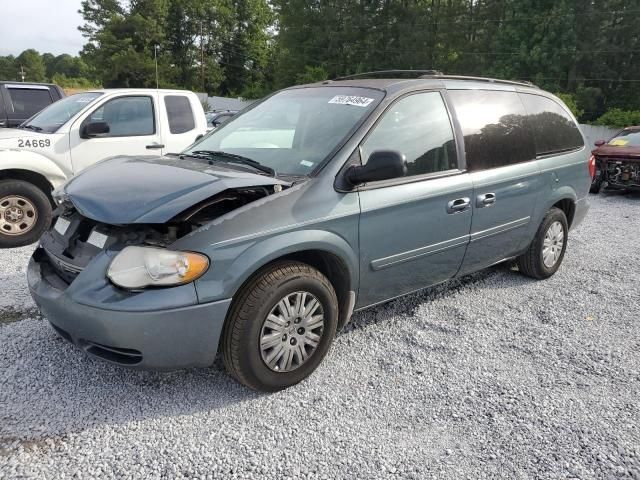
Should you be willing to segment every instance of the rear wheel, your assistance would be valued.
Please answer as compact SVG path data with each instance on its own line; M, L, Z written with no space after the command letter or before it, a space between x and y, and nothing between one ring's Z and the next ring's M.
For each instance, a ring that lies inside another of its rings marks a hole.
M563 260L566 248L568 235L568 224L566 216L562 210L554 207L548 212L540 226L534 239L525 253L517 259L519 270L524 274L536 279L545 279L553 275L559 268Z
M48 227L51 221L52 211L51 205L45 193L33 184L19 180L5 180L0 182L0 248L9 248L23 246L36 242Z
M336 332L338 317L337 298L333 287L324 275L310 266L299 262L288 261L272 265L259 272L239 293L226 322L222 339L222 350L225 367L238 381L251 388L263 391L277 391L298 383L311 374L318 366L328 351Z

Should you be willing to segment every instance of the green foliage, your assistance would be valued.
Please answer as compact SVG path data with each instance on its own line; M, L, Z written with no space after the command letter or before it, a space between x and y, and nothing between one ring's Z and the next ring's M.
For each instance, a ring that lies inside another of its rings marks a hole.
M0 77L16 81L21 64L30 79L51 79L56 73L112 87L156 87L156 52L158 77L160 87L180 87L211 94L257 98L281 87L372 70L395 69L435 69L452 74L475 75L530 81L548 90L572 95L563 99L582 121L595 121L609 109L640 110L640 74L637 0L471 0L388 0L382 1L338 0L82 0L80 11L84 21L80 29L87 41L79 58L26 51L18 57L0 57Z
M582 86L577 88L575 95L577 105L579 109L583 111L582 118L581 119L586 122L590 122L596 120L598 116L604 112L604 98L602 89L597 87L588 87Z
M14 64L18 67L18 71L22 68L25 73L25 80L35 82L44 82L46 79L46 68L41 55L35 49L29 49L22 52L16 59Z
M64 88L82 89L100 87L100 82L96 80L94 73L90 67L79 57L73 57L67 54L63 54L56 57L50 53L45 53L41 55L33 49L27 49L17 57L9 56L0 56L0 80L21 81L21 67L25 74L25 81L44 82L53 82Z
M67 89L76 89L80 90L96 88L100 88L101 86L99 82L90 80L84 77L68 77L63 73L55 73L51 79L51 82L56 84L61 87Z
M556 93L556 96L562 100L565 104L571 111L577 119L580 119L584 113L584 111L578 107L575 95L570 93Z
M155 53L157 48L159 87L178 86L194 90L226 95L263 94L267 92L264 87L268 82L267 67L271 50L269 29L274 23L273 13L266 0L132 0L127 4L106 0L84 0L80 11L86 23L80 29L89 40L81 56L98 74L103 84L108 87L156 87Z
M617 108L613 108L597 119L596 124L599 125L622 128L630 126L640 125L640 110L636 110L632 111L628 110L624 110Z
M310 66L305 66L304 71L296 76L296 83L303 84L312 83L328 79L328 75L326 71L323 67L317 66L314 67Z

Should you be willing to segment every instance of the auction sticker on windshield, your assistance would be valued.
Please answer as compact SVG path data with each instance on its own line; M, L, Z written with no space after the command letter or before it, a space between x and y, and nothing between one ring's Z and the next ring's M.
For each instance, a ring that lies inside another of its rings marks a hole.
M372 98L357 96L338 95L331 99L328 103L333 104L351 105L363 107L366 107L375 100Z

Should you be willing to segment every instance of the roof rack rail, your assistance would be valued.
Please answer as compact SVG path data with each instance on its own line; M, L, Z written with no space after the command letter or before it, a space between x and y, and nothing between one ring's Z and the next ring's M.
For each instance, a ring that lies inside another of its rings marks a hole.
M378 77L384 75L390 75L394 76L403 75L413 75L413 78L419 78L423 75L442 75L442 72L435 70L401 70L395 69L391 70L372 71L360 73L339 77L333 80L344 80L364 78Z
M427 75L429 74L418 77L426 79L429 78L434 78L454 80L465 80L482 82L504 84L524 86L530 87L539 88L538 86L529 81L511 80L498 79L492 78L471 76L455 75Z
M383 70L377 71L365 72L336 78L333 80L344 80L374 78L387 75L393 78L400 75L418 79L438 79L461 80L465 80L492 83L526 86L528 87L539 88L538 86L529 81L507 80L483 77L456 75L448 75L436 70Z

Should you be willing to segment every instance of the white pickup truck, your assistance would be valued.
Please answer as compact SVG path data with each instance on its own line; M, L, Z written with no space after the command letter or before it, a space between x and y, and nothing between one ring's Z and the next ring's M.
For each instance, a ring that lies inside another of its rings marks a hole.
M15 129L0 129L0 248L14 247L30 244L37 240L50 223L53 203L51 192L83 169L104 159L117 156L155 156L182 151L207 131L206 118L200 101L194 93L180 90L116 89L90 91L70 96L49 106Z

